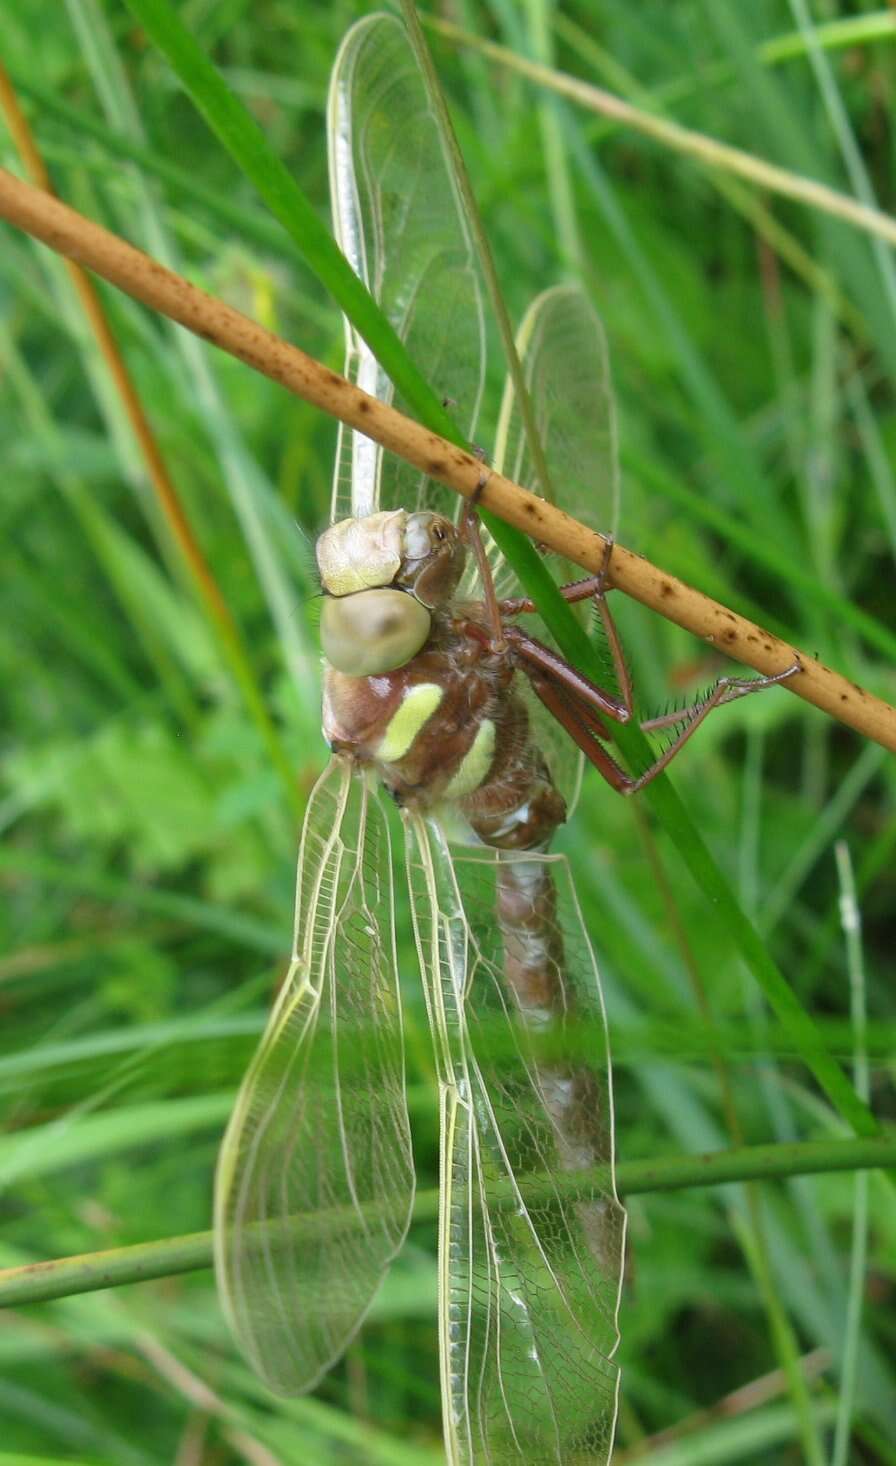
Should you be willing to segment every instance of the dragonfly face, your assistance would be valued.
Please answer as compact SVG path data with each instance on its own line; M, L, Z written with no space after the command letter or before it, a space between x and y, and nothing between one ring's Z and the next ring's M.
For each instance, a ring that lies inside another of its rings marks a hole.
M464 568L465 552L455 525L439 514L398 510L339 521L320 537L316 551L325 597L321 619L322 650L330 666L352 677L370 676L399 669L414 657L429 637L432 610L446 602L454 592Z

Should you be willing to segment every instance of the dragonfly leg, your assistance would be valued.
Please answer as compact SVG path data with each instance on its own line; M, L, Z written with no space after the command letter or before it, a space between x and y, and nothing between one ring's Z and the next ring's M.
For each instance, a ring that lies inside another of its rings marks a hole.
M599 611L610 651L622 701L631 717L633 710L632 684L614 619L608 605L606 593L606 581L614 544L613 535L605 535L603 563L598 573L558 588L560 594L568 604L575 604L586 599L594 599ZM535 613L538 608L530 598L520 598L501 600L498 604L501 615L506 618Z
M570 735L602 777L620 794L629 795L638 792L664 770L714 708L787 680L803 669L798 660L782 673L756 678L722 677L700 703L641 723L641 729L648 732L686 722L679 734L652 764L638 776L631 776L620 766L603 745L610 733L599 714L606 714L620 722L628 721L629 711L621 701L604 693L560 659L516 628L508 628L510 642L520 656L534 692Z
M629 722L632 710L614 693L606 692L584 674L576 670L562 657L517 626L505 626L504 637L513 649L520 664L532 681L535 677L555 683L567 700L572 700L592 713L602 728L601 717L605 715L617 722ZM609 737L605 727L599 736Z
M627 665L616 625L608 604L606 593L606 580L613 552L614 538L611 534L605 537L605 546L602 566L596 578L598 584L592 594L599 613L610 650L615 674L622 702L630 718L633 714L633 698L631 676Z
M583 600L591 598L601 587L601 576L593 575L557 588L559 593L568 604L575 604ZM499 600L499 606L503 617L515 617L520 615L537 613L538 607L530 597L519 597Z
M464 539L472 551L483 586L483 598L491 635L490 639L492 650L503 651L506 646L505 629L500 607L496 594L492 572L481 536L480 522L475 507L475 500L487 481L490 471L485 467L472 500L465 503L461 521L461 531Z
M610 651L620 696L613 701L625 708L627 715L626 722L633 714L633 697L631 677L625 659L616 625L607 601L606 584L614 543L613 537L608 535L604 537L605 545L602 566L597 574L560 588L560 593L569 604L593 597L599 612ZM512 616L534 612L537 608L531 600L521 598L517 600L499 602L499 609L504 616Z
M698 702L678 711L643 721L640 725L642 731L650 732L686 721L678 735L651 766L635 779L622 792L629 794L637 792L665 769L713 709L788 680L802 671L802 662L797 658L792 666L780 673L750 678L727 676L720 678L707 695Z
M549 649L516 626L505 626L504 633L537 696L577 743L594 767L616 791L628 796L643 788L665 769L713 709L787 680L803 670L799 659L781 673L751 678L722 676L705 697L690 706L640 723L646 733L685 724L670 744L650 766L636 777L626 773L602 744L611 736L603 720L604 716L625 724L633 715L632 683L615 623L607 601L606 580L613 551L613 538L607 536L603 563L598 574L560 589L569 603L593 597L598 608L611 653L620 695L607 693ZM538 609L528 599L497 602L499 612L511 617Z
M549 677L536 671L527 669L533 691L583 752L589 761L613 789L622 794L629 794L632 780L612 756L601 740L607 740L608 731L592 707L566 696L561 686Z
M563 599L569 604L574 604L604 593L606 578L614 541L612 536L603 536L605 542L604 561L598 573L567 584L557 588ZM528 596L501 600L499 604L503 616L508 617L536 613L538 608L534 601Z

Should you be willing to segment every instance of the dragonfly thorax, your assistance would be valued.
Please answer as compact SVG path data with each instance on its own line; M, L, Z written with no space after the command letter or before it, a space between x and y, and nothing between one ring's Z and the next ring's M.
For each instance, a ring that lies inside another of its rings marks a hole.
M425 644L431 629L431 612L452 597L464 567L465 551L456 527L448 519L429 511L412 513L396 510L343 520L330 527L317 542L317 559L325 596L321 620L322 649L328 662L340 671L355 677L375 675L405 666Z

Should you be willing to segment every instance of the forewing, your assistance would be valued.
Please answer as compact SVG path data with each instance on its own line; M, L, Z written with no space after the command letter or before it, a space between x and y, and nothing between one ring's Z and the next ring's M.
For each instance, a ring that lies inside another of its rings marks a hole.
M336 238L342 250L405 343L413 360L436 390L449 401L453 417L470 438L474 436L484 375L484 340L480 289L473 249L451 172L418 67L402 26L392 17L376 14L357 23L344 39L332 73L328 117L331 198ZM459 502L456 495L358 433L341 428L331 511L334 520L389 508L432 509L455 519ZM346 320L347 353L346 374L368 393L407 410L366 344Z
M438 833L412 818L409 863L416 934L443 1081L443 1187L440 1315L447 1446L451 1463L601 1466L611 1455L618 1385L615 1353L625 1225L613 1182L612 1106L605 1023L594 961L563 858L487 851L450 854Z
M308 805L299 859L294 947L290 969L259 1048L242 1085L218 1161L215 1202L216 1271L221 1299L240 1345L265 1382L278 1393L297 1393L312 1387L352 1338L408 1228L414 1181L405 1091L401 1018L395 953L388 831L379 804L345 759L333 759L315 787Z

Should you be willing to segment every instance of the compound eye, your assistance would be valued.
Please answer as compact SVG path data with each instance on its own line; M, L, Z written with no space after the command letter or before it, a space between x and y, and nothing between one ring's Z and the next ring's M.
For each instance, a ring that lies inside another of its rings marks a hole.
M417 511L408 515L404 531L403 551L405 563L424 560L431 556L437 547L445 543L454 533L454 527L450 520L431 511Z
M324 655L332 667L350 676L372 676L395 670L411 660L422 647L430 634L431 618L426 608L412 596L400 590L384 588L365 591L342 597L327 597L323 603L321 619L321 642Z

